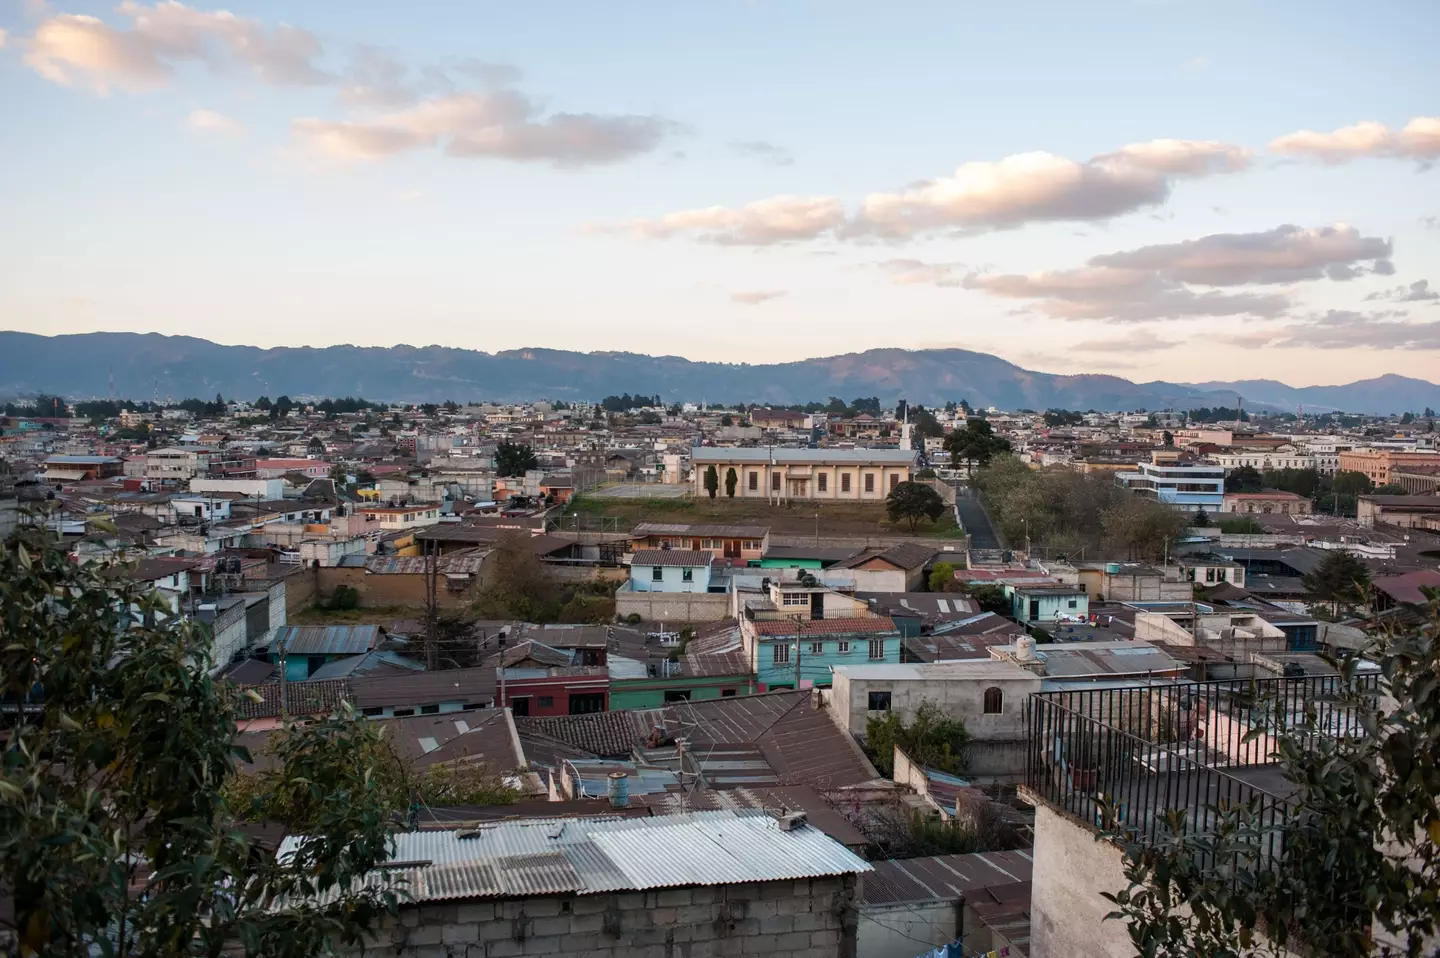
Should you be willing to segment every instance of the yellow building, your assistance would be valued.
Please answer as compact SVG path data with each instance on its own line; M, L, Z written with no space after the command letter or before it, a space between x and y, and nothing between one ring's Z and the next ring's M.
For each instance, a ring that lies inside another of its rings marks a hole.
M705 477L712 464L716 469L720 496L726 495L726 477L731 468L736 472L735 497L740 498L765 498L775 501L794 500L882 501L896 486L912 478L917 454L914 450L857 448L853 449L824 449L697 447L691 454L691 478L696 497L706 496Z

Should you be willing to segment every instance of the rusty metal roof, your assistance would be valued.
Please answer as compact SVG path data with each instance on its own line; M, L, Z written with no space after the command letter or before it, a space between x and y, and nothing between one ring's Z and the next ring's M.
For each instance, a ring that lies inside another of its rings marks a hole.
M1031 881L1034 860L1027 851L1011 851L951 855L876 862L872 873L866 876L862 890L862 903L869 904L952 901L986 888Z
M816 827L805 824L783 832L775 819L761 811L722 810L649 818L534 819L488 823L457 831L422 831L396 834L389 862L412 864L392 871L413 901L520 897L791 880L871 871L870 866ZM278 855L282 860L295 852L303 838L291 835L282 842Z
M276 654L282 649L291 654L318 655L342 655L361 654L372 650L380 639L381 631L379 626L372 625L334 626L286 626L274 630L263 644Z

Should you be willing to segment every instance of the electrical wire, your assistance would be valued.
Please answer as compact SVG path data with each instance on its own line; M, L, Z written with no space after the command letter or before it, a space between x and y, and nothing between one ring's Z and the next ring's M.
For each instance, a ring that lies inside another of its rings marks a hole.
M871 916L862 913L858 916L902 937L923 945L932 950L958 942L963 943L963 936L957 939L936 943L923 940L912 936Z

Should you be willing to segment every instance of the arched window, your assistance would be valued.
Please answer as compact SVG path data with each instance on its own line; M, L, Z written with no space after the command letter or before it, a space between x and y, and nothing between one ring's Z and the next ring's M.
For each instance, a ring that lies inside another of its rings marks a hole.
M983 710L985 714L999 714L1003 712L1003 691L998 687L990 687L985 690L983 701Z

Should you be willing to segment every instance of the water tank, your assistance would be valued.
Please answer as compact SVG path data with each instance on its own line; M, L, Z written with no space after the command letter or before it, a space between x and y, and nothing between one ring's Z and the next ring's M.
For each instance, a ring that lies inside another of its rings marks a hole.
M1016 642L1016 658L1020 661L1032 661L1035 657L1035 640L1033 636L1027 634L1019 637Z
M1121 562L1107 562L1105 568L1105 572L1112 575L1121 573L1122 568Z
M628 808L628 772L614 772L609 774L607 787L609 802L613 808Z

